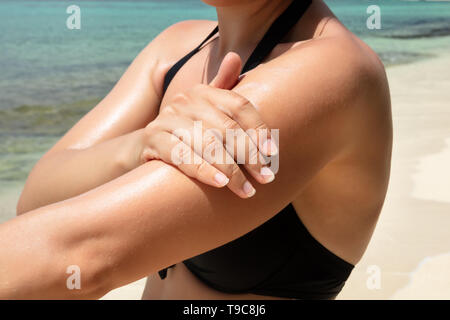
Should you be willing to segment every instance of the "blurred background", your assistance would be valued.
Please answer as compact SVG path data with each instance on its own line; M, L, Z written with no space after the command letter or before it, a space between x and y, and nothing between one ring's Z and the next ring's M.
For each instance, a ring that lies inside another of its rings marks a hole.
M327 0L325 1L344 24L372 47L386 65L391 88L395 136L391 182L383 212L371 243L363 259L353 273L339 299L398 299L419 298L450 299L450 169L450 29L450 1L352 0ZM64 133L109 92L136 55L161 31L177 21L191 19L215 19L215 10L198 0L74 1L57 0L49 1L0 0L0 223L14 217L16 203L27 176L34 164ZM142 282L111 292L106 298L139 299ZM67 8L74 4L81 8L81 30L71 30L66 27ZM378 5L381 11L381 30L368 30L366 22L370 15L367 11L369 5Z

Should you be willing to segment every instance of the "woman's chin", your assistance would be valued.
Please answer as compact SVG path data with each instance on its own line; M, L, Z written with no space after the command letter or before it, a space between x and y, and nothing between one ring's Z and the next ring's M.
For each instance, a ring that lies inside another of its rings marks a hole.
M227 7L237 5L241 5L245 3L248 3L258 1L262 1L260 0L201 0L206 4L215 7Z

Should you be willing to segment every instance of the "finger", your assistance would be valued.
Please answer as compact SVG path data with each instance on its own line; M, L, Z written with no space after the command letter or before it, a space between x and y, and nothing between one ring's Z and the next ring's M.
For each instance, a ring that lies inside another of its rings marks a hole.
M220 65L218 73L209 85L216 88L226 89L230 90L235 86L239 79L240 73L241 73L242 63L241 59L239 55L233 52L229 52L225 57Z
M263 184L272 182L275 178L274 174L270 170L267 166L268 164L251 137L233 120L222 113L221 116L213 117L207 125L213 128L223 128L217 131L225 142L225 149L232 159L234 159L237 164L243 164L247 170L258 182Z
M220 142L222 145L226 141L225 146L226 150L237 164L244 164L249 173L260 183L265 184L273 181L275 177L273 173L266 166L268 163L253 141L257 141L256 132L253 132L254 138L249 137L247 133L232 119L219 109L214 107L205 99L198 98L192 103L200 110L202 110L202 129L209 131L213 131L217 132L216 136L220 136ZM187 111L188 117L196 119L196 110ZM207 147L203 143L203 148ZM204 136L206 131L203 131Z
M244 174L239 166L227 150L223 143L223 137L219 134L214 133L214 130L209 129L205 131L203 141L204 139L202 157L220 171L224 173L230 180L227 186L233 192L242 198L248 198L253 196L256 192L253 186Z
M253 105L248 99L237 93L232 91L219 89L215 88L205 87L204 92L202 97L214 106L236 122L238 126L245 130L261 152L263 154L267 156L275 156L278 152L278 148L271 136L269 127L266 124L262 119L259 113Z
M208 185L219 188L226 186L229 182L229 178L194 152L191 147L186 144L177 137L165 131L161 131L152 135L148 142L149 148L143 152L153 159L159 159L167 163L175 166L186 175ZM152 143L156 141L158 143Z
M180 168L184 172L192 177L197 177L195 170L201 171L198 173L199 181L203 176L201 170L208 169L202 161L205 161L226 176L229 180L227 185L230 190L242 198L248 198L254 195L256 191L252 185L248 180L238 165L227 151L223 143L223 138L215 134L214 131L204 127L203 125L199 126L190 119L181 117L172 116L166 118L162 116L159 120L159 126L168 133L175 136L179 140L189 147L191 151L183 149L185 147L176 145L175 158L168 158L168 148L174 148L173 143L166 143L164 151L163 149L164 142L160 141L158 146L154 146L159 150L163 150L168 163L176 164L174 159L181 161L183 153L192 158L186 158ZM201 139L199 142L198 137Z
M234 95L235 104L222 104L231 107L227 109L228 115L236 121L242 126L248 122L248 125L244 130L251 128L255 129L259 127L263 130L261 134L262 136L260 144L255 140L254 143L258 145L263 153L268 156L278 154L278 148L271 138L269 132L268 128L261 119L257 111L247 99L236 93L231 93L230 91L240 80L240 76L242 65L242 61L239 55L233 52L229 52L225 57L222 62L217 75L210 84L211 87L221 89L225 89L227 93ZM242 111L247 111L246 114L239 116ZM267 131L267 135L263 133ZM250 113L249 117L246 116ZM251 139L257 139L254 137Z

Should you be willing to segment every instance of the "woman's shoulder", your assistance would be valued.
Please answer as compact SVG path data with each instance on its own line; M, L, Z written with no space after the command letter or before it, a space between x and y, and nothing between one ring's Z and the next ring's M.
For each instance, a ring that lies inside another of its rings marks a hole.
M349 106L353 106L358 115L362 110L366 116L366 120L372 121L375 114L383 114L383 120L390 120L390 95L387 74L383 63L375 51L362 40L352 33L345 33L323 38L317 46L313 47L310 54L316 57L315 65L317 66L318 76L324 79L324 83L332 90L336 90L344 99L341 107L345 109Z
M343 101L335 107L348 108L348 102L355 104L359 101L381 104L388 107L388 101L389 91L385 69L383 64L375 52L360 39L350 32L340 32L303 41L293 42L280 45L273 53L271 59L254 70L253 76L248 77L263 82L277 77L278 81L285 80L280 86L290 88L299 95L296 100L300 101L305 92L313 91L322 99L330 99L334 101ZM282 78L279 74L279 70L284 70ZM324 106L329 104L323 102Z
M154 87L161 90L164 76L170 67L188 53L200 44L217 25L217 21L205 20L186 20L171 25L158 34L146 47L142 52L146 59L154 62L152 80Z
M217 25L217 21L205 20L186 20L175 23L163 30L150 44L158 53L160 61L172 62L181 58L201 43Z
M374 51L351 33L340 33L324 37L287 44L279 47L279 54L253 70L241 82L237 92L246 94L249 99L262 105L261 98L268 102L268 112L272 117L289 115L289 120L300 125L306 121L311 124L315 122L324 124L325 131L334 128L339 131L344 138L339 141L351 142L354 146L361 141L361 145L373 146L374 137L383 145L388 145L390 140L390 95L384 66ZM383 131L385 139L381 139L381 131ZM271 106L277 104L277 109Z
M268 63L265 72L271 69L280 70L288 70L292 75L286 85L299 93L298 101L306 90L310 90L320 97L321 105L329 111L339 109L347 113L350 107L359 114L363 109L368 118L375 112L384 113L386 120L390 115L390 98L388 82L384 65L376 53L366 44L351 32L343 32L332 35L309 40L298 43L282 54ZM305 88L301 91L294 88ZM265 70L261 70L262 77Z

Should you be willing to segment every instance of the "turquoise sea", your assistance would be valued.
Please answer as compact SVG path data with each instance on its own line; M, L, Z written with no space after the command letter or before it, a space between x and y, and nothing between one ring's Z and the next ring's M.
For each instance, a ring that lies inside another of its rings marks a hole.
M12 183L23 183L32 167L42 154L84 114L106 95L136 55L162 30L177 21L189 19L215 19L215 10L198 0L96 1L68 1L64 0L42 1L0 0L0 188ZM387 66L413 62L419 59L426 59L450 50L450 2L446 1L356 0L329 0L326 1L343 23L375 49ZM81 8L81 30L70 30L66 27L67 7L74 4ZM381 10L381 30L370 30L365 26L369 15L366 11L369 5L378 5Z

